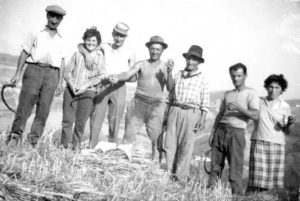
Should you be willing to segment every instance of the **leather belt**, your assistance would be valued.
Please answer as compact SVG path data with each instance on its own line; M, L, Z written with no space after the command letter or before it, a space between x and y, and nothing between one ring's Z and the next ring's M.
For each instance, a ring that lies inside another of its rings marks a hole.
M41 67L50 69L54 70L58 70L60 69L49 64L39 63L27 63L30 64L36 65Z
M180 108L185 110L192 109L199 109L199 107L198 106L194 106L180 103L176 102L172 102L174 103L170 103L171 106L180 107Z

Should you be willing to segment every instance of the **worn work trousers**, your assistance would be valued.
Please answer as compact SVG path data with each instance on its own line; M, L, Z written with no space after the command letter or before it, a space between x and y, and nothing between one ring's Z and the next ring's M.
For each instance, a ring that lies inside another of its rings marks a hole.
M125 121L125 133L123 139L123 143L133 143L135 140L135 138L143 124L145 124L147 133L152 143L152 152L154 158L156 150L158 137L162 132L163 117L164 113L165 105L162 101L157 101L149 100L148 101L146 97L142 98L139 96L135 96L129 105L127 111Z
M212 145L211 162L211 172L208 183L208 187L213 186L217 180L224 165L225 158L227 158L229 166L229 181L232 189L232 193L239 195L243 194L243 167L244 159L245 137L245 130L241 128L234 128L221 123L220 123L213 137Z
M179 180L184 182L188 178L189 174L195 138L195 134L194 130L195 126L200 118L202 112L198 109L182 109L179 107L171 106L167 121L167 130L165 140L166 162L168 171L175 175Z
M109 142L113 142L118 143L118 133L121 119L123 115L124 111L126 95L126 87L124 83L114 85L103 89L96 97L94 101L95 105L95 109L91 116L90 123L90 128L91 132L90 137L90 145L92 149L98 144L102 126L104 120L107 112L108 112L107 116L108 120L109 132L109 136L108 138Z
M33 145L35 145L40 137L42 136L44 129L49 113L51 104L58 84L59 76L59 69L42 67L34 64L28 64L23 76L22 85L21 91L19 97L19 102L15 116L15 118L12 125L11 134L15 134L22 135L25 129L27 121L32 112L34 105L36 105L35 117L32 124L30 133L27 135L29 142Z
M74 96L71 91L67 86L64 92L63 103L63 114L62 129L62 133L61 144L66 148L71 147L76 148L80 148L80 144L84 133L86 123L92 112L94 108L94 104L93 100L96 94L94 91L90 90L85 91L84 93L78 96Z

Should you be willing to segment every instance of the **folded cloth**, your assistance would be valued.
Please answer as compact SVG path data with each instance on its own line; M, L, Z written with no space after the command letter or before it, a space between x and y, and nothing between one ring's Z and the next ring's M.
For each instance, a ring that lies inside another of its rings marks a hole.
M100 150L104 152L108 151L109 150L115 149L117 148L117 144L115 143L108 142L102 141L98 143L94 149L96 150Z

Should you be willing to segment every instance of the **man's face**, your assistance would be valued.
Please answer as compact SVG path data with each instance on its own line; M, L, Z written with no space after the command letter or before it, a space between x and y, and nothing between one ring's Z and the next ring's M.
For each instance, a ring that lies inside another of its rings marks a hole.
M116 47L121 47L123 45L126 38L126 35L121 34L117 32L113 31L112 36L113 36L114 44Z
M162 46L163 45L157 44L152 44L152 45L148 47L149 52L150 56L150 59L153 61L159 60L164 49Z
M244 69L240 68L236 70L232 70L230 73L231 78L234 86L237 87L243 86L245 83L245 81L247 77L247 75L245 75L243 70Z
M98 46L98 42L96 37L94 36L87 38L84 40L84 45L86 49L90 52L91 52Z
M63 16L56 13L50 12L47 13L47 18L48 22L47 25L50 29L55 30L53 29L57 29L57 28L61 22L63 18Z
M186 58L186 66L185 70L189 72L196 71L198 68L198 66L200 63L199 59L196 59L198 58L192 55L187 55Z

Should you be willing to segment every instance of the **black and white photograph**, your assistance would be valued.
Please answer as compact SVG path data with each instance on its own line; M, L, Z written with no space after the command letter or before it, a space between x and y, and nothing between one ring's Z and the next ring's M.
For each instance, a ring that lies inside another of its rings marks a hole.
M0 201L152 201L300 201L300 0L84 0L0 0L0 87L1 91L0 108Z

